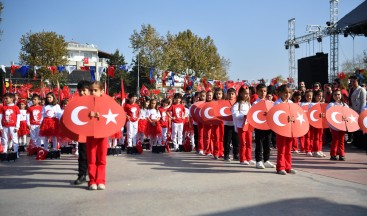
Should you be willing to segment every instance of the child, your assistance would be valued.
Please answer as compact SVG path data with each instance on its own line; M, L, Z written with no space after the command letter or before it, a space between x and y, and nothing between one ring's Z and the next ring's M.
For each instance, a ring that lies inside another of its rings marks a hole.
M203 135L204 151L205 155L210 156L212 156L214 151L213 146L214 142L215 142L213 138L215 136L212 134L216 133L213 131L213 125L211 124L204 124L203 127ZM208 90L206 94L206 102L211 102L213 99L213 92L210 90ZM218 157L217 155L216 157Z
M42 113L43 119L40 128L40 130L39 134L42 138L42 142L44 145L44 149L48 150L48 145L50 137L52 140L52 149L57 149L57 136L59 132L59 120L61 116L61 109L59 105L57 104L57 100L54 94L55 93L49 92L46 96L46 102L44 107L43 108Z
M239 160L238 152L239 150L239 142L237 132L236 132L233 120L231 121L224 121L224 139L223 143L224 153L224 161L230 162L231 161L230 154L231 144L232 142L233 159L235 160ZM233 88L229 88L227 91L227 95L226 100L228 100L231 105L231 109L236 100L236 90Z
M256 168L260 169L271 168L275 168L275 165L273 164L269 161L270 157L270 146L271 130L265 130L255 129L255 140L256 146L255 150ZM261 83L256 86L256 88L258 99L254 101L253 105L263 100L265 100L265 98L267 94L267 88L265 84Z
M255 163L252 159L252 145L250 136L252 136L252 131L244 131L243 127L246 122L248 112L251 106L250 101L250 95L249 90L247 86L240 88L238 94L236 103L232 106L232 114L234 123L237 131L238 131L238 135L240 144L239 153L240 164L245 165L255 165Z
M198 149L198 123L195 121L193 119L191 115L191 111L189 116L192 120L193 130L194 131L193 134L194 134L191 138L193 139L191 140L197 153L199 152ZM193 107L193 104L199 101L199 92L195 92L192 98L191 97L191 101L192 99L190 108L189 111L191 108L192 105Z
M213 146L214 152L213 150L214 159L216 160L224 156L224 151L223 142L224 136L223 138L224 130L224 125L222 120L221 123L213 126L212 128L214 137L213 140ZM223 99L223 95L224 93L222 89L218 88L216 88L214 92L214 100L221 100Z
M300 91L299 90L295 90L293 93L292 98L293 103L300 105L301 103L302 96ZM300 152L298 148L298 138L296 137L293 138L292 147L292 152L293 152L297 154L301 153Z
M128 98L128 102L125 106L124 109L126 113L127 119L126 126L127 146L129 148L135 147L137 143L138 124L139 120L140 112L140 108L138 104L136 103L137 99L137 95L134 93L129 93Z
M161 103L162 103L162 106L158 108L159 112L161 116L160 120L159 121L160 124L162 129L162 133L161 133L159 138L159 142L161 146L165 146L166 145L167 135L168 133L169 119L167 115L167 111L169 107L168 105L169 103L167 99L163 99Z
M118 144L118 141L122 138L123 130L123 126L122 129L114 134L110 136L110 142L109 147L114 148L116 148ZM122 103L122 102L121 98L116 98L115 100L117 104L121 105Z
M3 95L4 104L0 111L0 131L2 135L2 143L4 151L4 153L6 153L8 149L9 135L13 144L13 149L17 154L17 158L19 158L18 147L18 137L17 132L20 126L20 111L18 107L14 104L15 96L13 93L7 93Z
M162 129L159 123L159 121L161 117L159 110L158 112L157 104L157 100L155 99L151 99L150 101L149 108L147 111L147 124L146 131L145 133L150 140L149 143L151 147L153 146L157 146L158 141L158 137L161 137L162 131Z
M198 133L197 137L198 143L197 151L199 155L205 155L204 152L204 143L203 138L204 134L203 125L201 122L197 122L197 129ZM206 91L204 90L200 92L199 97L199 101L206 101Z
M332 137L332 142L330 150L330 160L338 160L337 155L339 156L339 160L341 161L345 161L344 144L344 139L346 132L347 131L341 131L335 128L331 125L329 123L329 127L331 131ZM332 107L335 106L342 106L349 107L343 101L343 96L340 89L335 89L333 93L333 98L335 102L333 102L329 103L326 109L327 110Z
M86 182L86 180L88 165L87 158L86 143L78 142L77 146L78 148L77 153L78 151L78 177L74 182L75 185L79 185L85 182ZM78 95L81 97L90 95L90 82L85 80L82 80L78 82L77 87Z
M147 120L147 115L148 107L150 102L147 97L143 97L140 101L140 112L138 126L138 133L137 138L138 142L142 142L140 143L142 144L146 136L145 132L146 132Z
M313 153L311 154L315 157L321 158L326 156L322 151L322 141L323 129L321 128L317 128L310 126L310 142L313 143L313 149L312 147ZM322 103L323 94L321 90L316 90L318 91L314 91L313 96L314 102L309 105L309 109L318 103Z
M68 146L71 141L69 138L64 135L62 130L60 130L58 136L58 140L61 146ZM66 107L68 103L68 99L65 99L61 101L61 108L60 119L63 114L64 110Z
M182 96L180 93L175 93L173 101L173 103L170 108L169 108L167 113L170 118L171 118L172 124L172 132L171 136L175 151L179 151L179 145L182 145L183 137L183 122L185 114L185 107L181 104Z
M107 151L108 137L102 138L87 137L87 141L86 145L88 165L88 174L89 178L88 187L89 190L104 190L106 187L106 163ZM104 95L104 89L102 83L98 81L96 81L91 84L90 90L93 96L100 97ZM91 111L90 117L94 117L97 115Z
M18 136L19 142L18 142L20 146L26 146L27 143L26 142L27 135L29 134L29 129L27 125L27 103L25 99L21 99L18 103L18 106L20 110L20 126L18 132Z
M30 138L32 143L38 147L41 147L41 140L39 136L40 126L42 119L42 109L43 107L39 104L41 103L41 99L39 95L35 94L33 94L32 99L32 106L28 107L27 112L27 124L30 129Z
M306 156L311 156L312 158L312 144L310 138L311 138L311 134L310 130L302 137L300 137L300 141L301 151L305 151L306 152ZM309 106L312 102L313 96L313 92L311 89L307 89L305 92L304 99L305 101L300 103L301 107L303 106Z
M277 156L277 162L276 167L277 173L281 175L285 175L288 173L292 174L296 174L296 170L292 169L292 161L291 150L293 139L294 138L285 137L278 134L276 134ZM285 84L284 84L280 86L278 90L279 98L278 100L274 102L274 106L275 106L282 103L293 103L290 99L292 92L290 88Z

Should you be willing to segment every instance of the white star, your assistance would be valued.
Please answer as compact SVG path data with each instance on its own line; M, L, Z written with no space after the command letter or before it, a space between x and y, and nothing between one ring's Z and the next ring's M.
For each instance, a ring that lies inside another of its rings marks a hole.
M107 115L101 115L106 118L106 125L111 122L114 122L116 125L117 123L115 118L120 114L113 114L110 108L109 111Z
M296 120L300 121L301 126L303 121L304 123L305 121L303 117L303 114L299 114L297 111L298 118L297 116Z
M351 120L352 124L354 121L356 124L357 120L356 122L356 117L354 117L351 113L350 117L347 117Z

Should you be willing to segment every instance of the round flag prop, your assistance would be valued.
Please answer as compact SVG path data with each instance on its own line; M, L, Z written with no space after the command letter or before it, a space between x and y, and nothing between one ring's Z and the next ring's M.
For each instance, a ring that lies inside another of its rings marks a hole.
M264 130L269 130L270 128L267 123L267 119L266 117L269 110L273 107L273 103L269 101L265 100L263 100L259 102L251 107L247 115L247 119L250 125L257 129Z
M326 108L328 104L324 103L321 104L319 103L311 107L308 111L308 113L307 113L310 125L316 128L327 128L329 127L328 122L326 118Z
M358 130L359 130L358 119L358 113L353 110L350 108L342 106L333 106L327 110L326 115L327 120L330 125L335 128L342 131L354 132Z

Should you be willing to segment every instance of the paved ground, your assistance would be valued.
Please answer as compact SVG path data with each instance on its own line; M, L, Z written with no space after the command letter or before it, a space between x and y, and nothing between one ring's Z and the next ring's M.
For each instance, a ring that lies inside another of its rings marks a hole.
M347 147L347 162L331 161L327 158L321 159L304 157L304 155L294 155L294 166L299 172L295 175L282 176L275 174L275 169L258 170L251 166L242 166L237 162L229 163L190 153L153 154L149 152L134 156L124 154L117 157L109 156L107 170L107 189L103 191L86 191L86 184L81 186L75 186L71 184L76 177L77 160L75 156L63 154L60 160L35 161L34 157L24 156L15 162L0 162L0 215L8 216L17 215L63 215L183 215L335 215L367 215L367 158L365 152ZM275 161L276 151L272 150L271 160Z

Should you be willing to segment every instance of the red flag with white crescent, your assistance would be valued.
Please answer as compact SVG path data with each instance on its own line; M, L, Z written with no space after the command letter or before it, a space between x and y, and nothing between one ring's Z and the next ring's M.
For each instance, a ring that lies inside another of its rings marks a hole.
M251 107L247 115L249 124L253 126L254 128L262 130L269 130L270 128L268 124L267 123L267 118L266 120L267 112L273 107L273 103L267 100L262 100L260 101Z
M359 115L358 122L361 129L364 133L367 133L367 110L364 111L360 113L362 114Z
M342 131L354 132L358 130L359 130L359 126L358 121L359 116L357 112L356 112L350 108L342 106L334 106L330 108L329 108L326 113L326 117L328 121L329 124L335 128Z
M328 122L326 118L326 108L328 104L326 103L321 103L323 104L318 103L313 106L308 110L307 114L309 121L310 125L316 128L327 128L329 127Z

